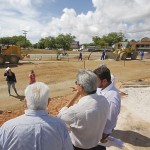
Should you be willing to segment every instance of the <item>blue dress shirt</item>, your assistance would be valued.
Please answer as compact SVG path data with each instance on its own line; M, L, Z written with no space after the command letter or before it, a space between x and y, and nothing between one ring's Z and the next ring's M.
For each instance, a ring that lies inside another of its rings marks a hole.
M12 119L4 123L2 127L0 129L0 150L73 150L72 144L65 124L59 119L48 115L47 111L43 110L26 110L24 115L22 115L14 119Z

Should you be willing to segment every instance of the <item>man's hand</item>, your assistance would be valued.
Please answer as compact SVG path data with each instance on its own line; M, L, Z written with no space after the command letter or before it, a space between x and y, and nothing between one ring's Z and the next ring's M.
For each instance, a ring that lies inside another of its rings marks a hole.
M72 92L77 91L77 88L75 87L70 87L72 90Z
M102 143L106 143L107 141L107 137L111 134L107 134L103 133L102 138L100 141Z
M66 106L66 107L70 108L69 107L73 105L75 101L79 98L80 94L76 89L76 92L73 97Z

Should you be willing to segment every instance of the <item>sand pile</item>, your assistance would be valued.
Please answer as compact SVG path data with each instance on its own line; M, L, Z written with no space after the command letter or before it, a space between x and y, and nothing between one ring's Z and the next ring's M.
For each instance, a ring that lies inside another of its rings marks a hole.
M149 150L150 146L150 87L146 87L148 88L124 88L120 90L124 92L128 95L123 96L121 99L121 112L119 117L117 126L114 132L114 136L117 138L118 138L125 142L124 143L125 147L124 150ZM119 149L112 147L107 148L110 150L117 150Z
M148 88L125 88L120 90L123 91L128 94L128 96L124 96L122 99L122 106L126 107L132 114L136 114L138 116L144 121L150 122L150 87L146 87Z

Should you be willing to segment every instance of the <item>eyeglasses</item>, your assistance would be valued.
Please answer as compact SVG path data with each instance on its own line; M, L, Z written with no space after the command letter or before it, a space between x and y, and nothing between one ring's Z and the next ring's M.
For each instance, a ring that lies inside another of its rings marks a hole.
M75 84L80 86L81 84L78 83L78 81L75 81Z

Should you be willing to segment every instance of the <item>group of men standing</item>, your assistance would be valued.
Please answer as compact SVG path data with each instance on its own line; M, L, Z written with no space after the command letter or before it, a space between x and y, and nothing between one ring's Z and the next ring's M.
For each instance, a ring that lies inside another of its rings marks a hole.
M101 54L100 60L105 60L106 55L106 51L104 49ZM83 56L81 51L79 54L78 60L81 60L82 62ZM90 58L91 53L89 56ZM88 57L88 59L89 59L89 58Z
M118 116L120 111L120 96L118 91L114 85L111 81L111 74L109 68L103 65L93 71L89 70L80 70L77 74L75 84L77 85L74 88L75 93L73 97L58 113L57 117L53 117L49 115L47 111L47 107L49 103L49 89L47 85L41 82L36 82L27 86L25 90L25 99L27 107L24 115L18 117L8 121L0 128L0 149L4 150L8 149L13 150L49 150L47 149L56 150L106 150L105 143L107 143L107 139L113 131L116 125Z

